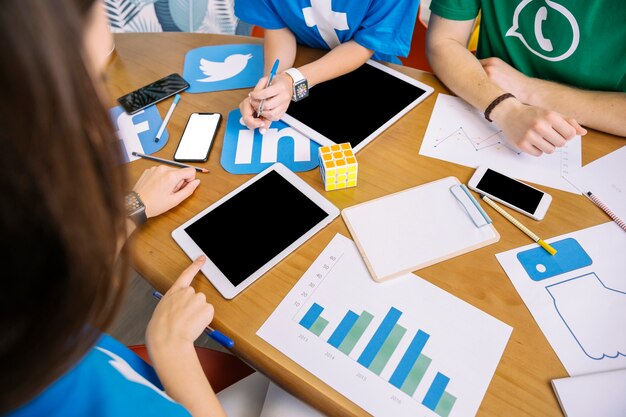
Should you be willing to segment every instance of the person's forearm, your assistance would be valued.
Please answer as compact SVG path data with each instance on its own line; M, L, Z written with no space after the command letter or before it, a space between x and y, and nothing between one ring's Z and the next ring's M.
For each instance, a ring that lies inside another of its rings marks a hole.
M626 93L593 91L583 90L535 78L530 81L530 88L523 94L522 101L535 106L553 110L573 118L585 126L613 134L626 137Z
M269 74L276 58L280 60L279 67L277 72L279 73L293 66L295 59L297 46L295 37L291 31L285 28L286 29L272 30L266 30L264 37L264 74Z
M348 41L331 50L320 58L299 68L300 72L304 75L307 80L309 87L311 87L350 72L364 64L373 55L373 51L366 48L354 41Z
M168 351L150 349L150 356L156 372L168 395L184 407L195 417L226 417L226 414L204 373L193 344Z
M442 26L445 22L438 23L441 18L432 14L427 35L427 52L429 63L436 75L443 84L454 93L468 102L479 110L484 111L493 100L505 92L490 80L478 60L459 39L454 39ZM470 33L473 25L472 21L454 23L465 26L464 30L459 31Z

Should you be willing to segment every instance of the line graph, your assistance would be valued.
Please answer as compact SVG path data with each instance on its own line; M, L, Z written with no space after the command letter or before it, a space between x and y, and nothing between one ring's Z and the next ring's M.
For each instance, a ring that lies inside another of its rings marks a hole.
M484 137L480 136L470 137L462 125L446 136L439 139L435 139L433 147L436 148L444 144L451 144L455 139L458 141L466 140L469 144L473 146L476 151L480 151L495 146L500 146L511 151L518 156L521 152L515 149L509 144L507 142L501 129Z

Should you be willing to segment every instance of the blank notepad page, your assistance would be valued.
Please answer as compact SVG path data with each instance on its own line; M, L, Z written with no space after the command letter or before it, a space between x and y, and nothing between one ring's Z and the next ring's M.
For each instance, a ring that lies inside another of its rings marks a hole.
M452 257L484 246L499 240L499 235L491 223L479 228L473 223L467 212L450 191L450 187L461 184L456 177L447 177L442 179L353 206L342 210L342 216L374 280L381 281L409 272L417 270Z

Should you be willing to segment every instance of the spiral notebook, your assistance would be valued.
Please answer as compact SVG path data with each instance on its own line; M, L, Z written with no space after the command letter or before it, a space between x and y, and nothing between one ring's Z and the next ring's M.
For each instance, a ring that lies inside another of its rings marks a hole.
M455 177L446 177L441 179L349 207L342 210L342 216L363 258L374 281L384 281L434 264L499 241L500 236L491 221L478 202L464 185Z

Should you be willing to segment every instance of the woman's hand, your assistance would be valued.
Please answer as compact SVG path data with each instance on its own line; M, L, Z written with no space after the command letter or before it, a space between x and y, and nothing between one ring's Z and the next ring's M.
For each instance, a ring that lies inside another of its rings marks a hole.
M275 76L270 86L265 88L268 78L267 76L261 78L253 90L240 105L240 109L243 121L246 126L251 129L259 128L261 133L264 134L271 124L271 122L281 119L287 110L289 106L293 92L293 82L290 76L284 73ZM260 104L264 99L261 117L256 117Z
M196 169L190 168L174 168L163 165L150 168L145 170L135 185L133 189L138 193L146 208L146 214L148 218L157 216L167 211L176 206L191 195L199 185L200 180L195 178Z
M190 285L202 266L205 262L205 257L201 256L192 263L179 277L164 295L156 307L146 330L146 341L149 351L159 357L161 353L166 354L188 349L202 333L212 320L214 312L212 305L206 302L206 296L202 293L197 293Z

